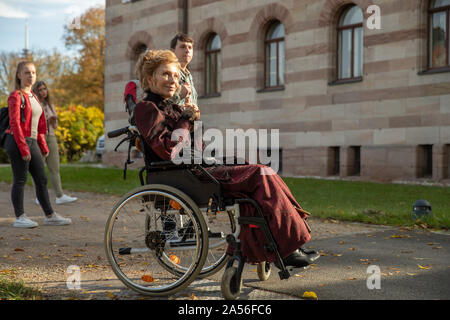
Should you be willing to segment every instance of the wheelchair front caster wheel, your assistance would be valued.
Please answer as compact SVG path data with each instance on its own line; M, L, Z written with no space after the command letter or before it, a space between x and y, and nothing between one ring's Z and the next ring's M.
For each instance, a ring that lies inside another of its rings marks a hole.
M271 272L271 267L270 262L262 262L258 264L257 268L257 272L258 276L261 281L265 281L269 279Z
M239 275L236 267L228 267L224 272L222 277L221 288L222 296L227 300L236 300L240 293L242 286L242 278L240 273Z

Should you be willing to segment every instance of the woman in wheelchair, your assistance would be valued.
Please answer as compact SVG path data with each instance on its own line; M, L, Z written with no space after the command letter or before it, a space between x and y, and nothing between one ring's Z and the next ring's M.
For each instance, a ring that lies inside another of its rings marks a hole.
M262 209L264 215L267 220L274 239L278 245L280 254L285 265L299 268L308 266L320 256L316 251L303 249L303 245L310 240L310 229L306 221L309 215L297 202L284 182L271 168L261 165L220 165L206 168L210 174L220 182L225 196L232 198L250 198L256 201ZM178 88L179 72L180 67L177 58L170 50L150 50L141 55L136 65L136 71L142 88L146 94L145 100L136 105L134 112L134 119L137 127L147 146L151 151L151 161L163 161L172 160L181 142L171 140L172 132L177 129L185 129L190 132L194 121L199 119L200 113L197 106L188 104L181 106L170 103L168 99L173 96ZM278 268L275 255L262 249L260 244L265 242L264 234L260 230L249 225L243 225L239 236L242 254L248 263L254 263L263 261L274 262ZM248 204L241 204L241 216L256 216L256 211L254 207ZM182 136L180 140L188 138Z

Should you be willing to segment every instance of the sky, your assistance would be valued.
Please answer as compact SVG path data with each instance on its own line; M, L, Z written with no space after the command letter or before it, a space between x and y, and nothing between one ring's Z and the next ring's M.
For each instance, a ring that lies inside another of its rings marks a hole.
M89 8L96 5L105 5L105 0L0 0L0 52L22 51L25 47L25 32L26 18L28 18L28 47L30 50L37 49L42 49L50 51L56 48L60 52L66 54L71 53L65 49L63 38L64 26L71 22L76 27L76 21L74 17L79 16Z

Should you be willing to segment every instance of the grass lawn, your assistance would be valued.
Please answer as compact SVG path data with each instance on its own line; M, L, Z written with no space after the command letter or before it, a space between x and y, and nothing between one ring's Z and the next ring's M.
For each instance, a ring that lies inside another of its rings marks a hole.
M410 226L421 222L411 220L411 215L413 204L416 200L425 199L429 201L432 207L433 215L431 219L421 221L432 227L450 229L450 187L444 187L364 182L335 180L283 178L295 197L306 211L310 211L314 216L334 218L340 220L358 221L377 224L383 224L397 226Z
M60 172L62 183L64 190L93 192L117 195L122 195L136 187L140 186L138 170L127 170L126 180L123 179L123 169L111 168L99 168L75 165L61 165ZM0 181L12 183L12 172L10 167L0 167ZM28 177L27 184L31 185L31 176L29 173ZM46 167L47 175L48 177L48 171Z
M393 184L319 179L295 178L283 178L296 198L305 210L311 212L313 216L324 218L400 226L411 226L418 222L411 219L412 204L419 199L427 199L431 204L433 212L433 217L420 222L435 228L450 229L450 187L445 187ZM121 195L136 187L140 186L137 170L127 170L127 179L123 181L123 170L111 168L97 168L80 166L62 165L61 170L62 183L65 190L94 192ZM0 167L0 181L12 182L12 175L10 167ZM31 184L31 177L27 183Z
M0 300L41 300L42 298L41 293L37 290L33 288L28 287L24 285L23 281L20 281L9 279L7 277L0 275Z

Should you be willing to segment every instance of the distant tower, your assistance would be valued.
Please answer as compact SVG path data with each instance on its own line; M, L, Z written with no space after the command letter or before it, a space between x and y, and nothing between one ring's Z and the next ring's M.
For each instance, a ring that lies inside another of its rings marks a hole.
M27 58L29 54L28 45L28 18L26 18L25 29L25 48L23 50L23 54L24 58Z

